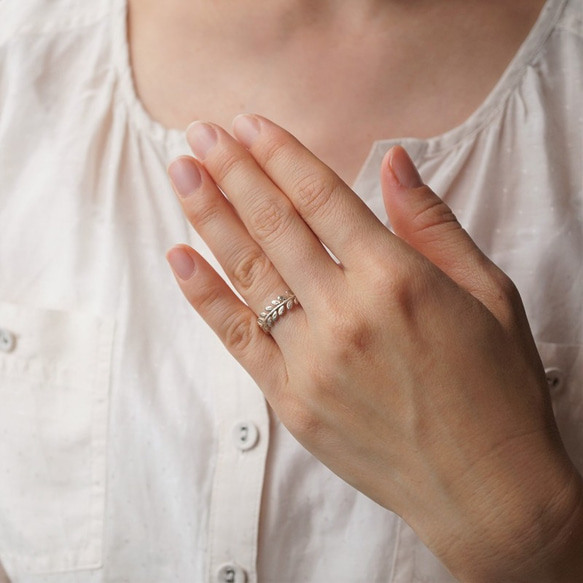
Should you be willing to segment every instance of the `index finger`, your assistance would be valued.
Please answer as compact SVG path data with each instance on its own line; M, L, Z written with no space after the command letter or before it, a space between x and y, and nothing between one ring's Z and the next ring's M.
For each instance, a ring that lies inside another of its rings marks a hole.
M288 132L267 119L257 115L244 114L236 117L233 123L234 136L246 147L262 169L289 199L303 219L320 240L325 244L347 269L361 265L366 253L391 236L390 232L366 205L343 180Z

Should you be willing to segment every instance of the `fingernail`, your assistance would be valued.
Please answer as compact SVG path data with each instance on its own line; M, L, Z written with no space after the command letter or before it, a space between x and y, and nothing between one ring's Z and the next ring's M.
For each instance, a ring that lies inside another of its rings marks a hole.
M204 160L208 153L216 143L218 137L215 129L210 125L204 122L193 122L187 129L187 137L193 152L198 159Z
M397 181L405 188L418 188L424 184L415 165L404 148L400 146L395 146L392 151L389 162L390 167Z
M182 247L173 247L166 255L168 261L173 270L180 279L187 280L193 275L195 268L195 264L191 254Z
M200 187L202 180L201 174L195 163L190 159L182 157L173 161L168 168L168 174L177 193L182 197L187 197L191 195Z
M238 141L247 147L250 147L259 133L260 129L260 122L255 116L247 114L242 114L235 117L233 121L233 132Z

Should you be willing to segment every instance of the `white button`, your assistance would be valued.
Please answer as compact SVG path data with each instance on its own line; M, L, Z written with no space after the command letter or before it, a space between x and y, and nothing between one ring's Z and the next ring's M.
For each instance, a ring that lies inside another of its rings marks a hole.
M6 352L10 352L14 349L16 340L14 334L5 329L0 329L0 351Z
M255 424L249 421L244 421L239 423L234 427L233 434L234 441L239 449L243 451L249 450L255 446L258 440L259 434L258 430Z
M550 390L554 392L558 391L562 387L564 380L564 374L560 369L556 368L546 368L545 371L547 383Z
M235 564L225 564L220 567L217 573L217 581L220 583L245 583L247 579L246 572L239 566Z

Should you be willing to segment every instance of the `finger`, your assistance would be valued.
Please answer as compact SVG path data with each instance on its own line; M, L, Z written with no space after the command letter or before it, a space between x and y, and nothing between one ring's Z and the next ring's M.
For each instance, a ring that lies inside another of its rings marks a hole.
M281 275L297 295L302 305L308 306L316 302L325 290L333 288L342 275L341 269L336 265L318 239L294 209L287 197L273 184L246 149L219 126L198 122L188 127L187 136L193 151L214 181L227 196L250 235L259 245Z
M336 174L289 133L265 118L255 115L239 115L233 121L233 131L238 140L247 147L258 163L272 180L288 197L298 212L316 235L325 244L347 269L360 268L363 260L378 241L384 241L392 235L366 205Z
M169 250L166 256L181 289L188 301L217 335L228 350L257 382L268 398L275 395L284 386L287 376L283 355L272 337L264 333L256 323L256 317L248 306L241 302L225 282L205 260L197 252L185 245L179 245Z
M381 180L385 207L395 234L426 257L459 285L479 300L500 320L508 321L509 315L505 296L514 294L514 288L510 280L478 247L460 224L451 210L422 180L416 168L404 148L395 145L385 156L381 169Z
M265 309L267 303L290 288L282 278L258 244L254 241L231 205L202 166L192 157L182 156L172 162L168 168L168 173L181 205L187 218L204 240L223 268L228 278L254 312L258 314Z

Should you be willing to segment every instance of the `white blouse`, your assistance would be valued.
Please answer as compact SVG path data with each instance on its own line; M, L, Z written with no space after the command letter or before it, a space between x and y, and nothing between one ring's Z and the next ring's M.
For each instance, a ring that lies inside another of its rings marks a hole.
M165 166L176 155L188 152L183 133L165 129L150 119L135 95L129 63L123 0L0 0L0 560L11 583L299 583L448 582L454 580L405 523L346 484L303 449L271 413L256 385L230 356L184 299L163 256L177 241L191 244L216 264L183 215L166 179ZM384 219L378 172L382 156L395 142L405 145L427 182L444 197L481 248L512 277L521 292L547 373L562 436L574 461L583 472L583 6L582 0L548 0L537 22L494 90L469 120L445 134L426 140L408 138L375 141L354 189Z

